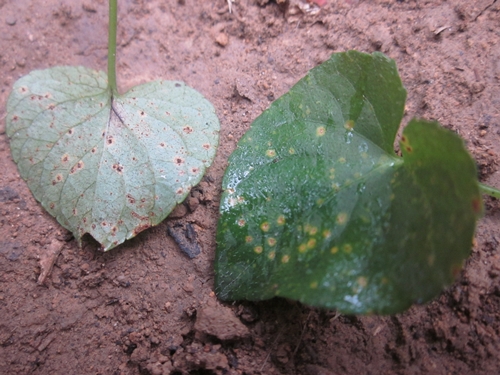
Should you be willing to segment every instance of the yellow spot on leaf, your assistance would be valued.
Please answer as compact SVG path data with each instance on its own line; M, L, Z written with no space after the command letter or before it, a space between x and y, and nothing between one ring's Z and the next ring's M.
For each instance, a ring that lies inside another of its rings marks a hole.
M346 212L342 212L340 213L339 213L336 219L337 224L342 225L346 224L348 218L348 214Z
M326 130L324 126L319 126L316 130L316 135L319 137L324 136L326 132Z
M318 286L318 282L311 282L310 284L310 288L313 289L317 289Z
M263 250L263 247L261 246L257 246L254 248L254 252L258 254L261 254Z
M353 249L351 244L344 244L343 247L343 251L348 254L350 254L352 252L352 248Z
M274 246L276 243L277 242L276 239L271 237L271 239L270 237L267 241L270 246Z
M300 253L305 253L307 250L307 244L301 244L298 249Z
M429 266L433 266L433 265L435 261L435 255L432 254L428 256L427 261Z
M314 235L318 232L318 228L310 225L308 224L307 223L304 227L305 232L306 232L313 236Z
M277 224L280 225L284 225L285 223L285 217L283 215L279 215L281 216L278 216L277 220Z
M357 283L360 287L365 288L367 286L368 282L366 277L365 277L362 276L357 278Z
M251 236L246 236L245 238L245 242L247 243L251 243L253 241L253 237Z
M285 255L281 258L281 262L284 263L288 263L290 259L289 255Z
M261 230L265 232L268 232L270 228L270 226L268 222L263 222L260 226Z
M245 226L246 222L244 219L239 219L238 221L238 225L241 227Z
M345 164L346 160L344 157L342 157L338 159L338 162L343 164L344 162Z
M271 157L275 157L276 155L276 151L273 149L268 149L266 152L266 156Z
M268 255L268 257L270 260L274 260L275 259L275 255L276 255L275 251L271 251Z
M344 128L347 130L351 130L353 129L355 124L353 120L349 120L344 124Z
M313 238L311 239L307 242L307 246L310 250L311 249L315 247L317 242L316 239Z
M331 233L332 234L330 230L324 230L322 233L323 237L327 239L327 238L331 237Z
M289 154L293 155L294 153L295 155L295 149L293 148L291 148L288 150Z
M337 246L333 246L335 247L332 247L330 251L332 254L336 254L338 252L339 248Z

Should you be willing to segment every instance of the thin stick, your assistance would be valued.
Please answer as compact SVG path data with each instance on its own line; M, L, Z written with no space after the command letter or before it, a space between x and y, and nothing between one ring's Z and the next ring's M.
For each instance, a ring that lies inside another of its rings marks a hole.
M117 24L117 0L109 0L109 19L108 42L108 87L110 91L112 96L118 95L116 76L116 46Z
M295 349L292 355L292 361L293 359L298 351L298 350L303 339L303 337L307 328L307 325L312 312L311 310L310 310L305 321L299 340Z
M265 358L260 369L260 372L262 372L262 371L265 366L273 348L277 342L281 335L282 331L282 328L278 333L270 348L269 349Z

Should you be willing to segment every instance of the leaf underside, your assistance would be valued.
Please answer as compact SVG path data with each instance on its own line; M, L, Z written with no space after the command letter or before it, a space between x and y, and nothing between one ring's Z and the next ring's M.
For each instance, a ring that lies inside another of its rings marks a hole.
M34 71L16 82L7 104L7 128L13 158L37 201L80 241L86 232L96 239L107 251L147 228L161 222L177 204L183 201L192 186L198 183L214 157L218 142L219 123L212 105L200 94L181 82L167 81L154 81L133 88L123 95L111 97L105 73L81 67L56 67L45 70Z
M470 250L476 220L482 208L474 163L459 137L435 123L414 120L406 127L401 140L402 159L394 154L393 145L403 114L406 94L393 61L380 53L368 54L349 52L332 55L330 60L310 72L254 122L230 158L224 179L217 235L217 248L215 266L215 291L222 300L261 300L279 296L295 299L310 305L337 309L345 313L396 313L413 304L428 301L454 280Z

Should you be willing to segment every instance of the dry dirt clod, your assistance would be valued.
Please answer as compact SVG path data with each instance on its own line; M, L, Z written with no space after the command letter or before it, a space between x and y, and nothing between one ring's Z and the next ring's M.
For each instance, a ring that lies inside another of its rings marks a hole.
M230 309L222 306L212 307L207 306L197 311L197 318L194 327L195 330L202 333L217 337L221 340L231 340L248 337L250 333L247 327L240 322L234 315L233 311Z

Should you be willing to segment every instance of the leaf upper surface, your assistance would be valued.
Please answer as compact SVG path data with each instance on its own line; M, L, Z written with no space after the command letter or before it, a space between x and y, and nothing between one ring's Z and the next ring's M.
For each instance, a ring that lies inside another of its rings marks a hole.
M258 300L279 296L295 299L311 305L336 309L348 313L392 313L400 311L415 302L426 302L453 280L456 272L469 252L476 219L481 209L475 166L459 137L433 123L413 120L405 129L402 146L403 158L396 157L392 145L402 118L406 94L393 61L378 52L371 55L351 52L333 55L331 59L313 70L257 119L241 140L231 158L224 178L217 237L215 290L219 297L225 300L243 299Z

